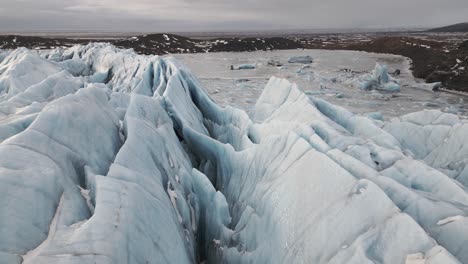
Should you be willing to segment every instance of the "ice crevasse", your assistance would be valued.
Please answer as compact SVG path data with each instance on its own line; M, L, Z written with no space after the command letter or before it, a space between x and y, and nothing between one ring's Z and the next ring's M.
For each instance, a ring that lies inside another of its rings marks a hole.
M172 58L140 55L103 43L42 52L20 49L4 52L0 65L0 263L217 263L468 263L468 165L468 123L455 115L434 111L416 112L385 122L358 115L320 99L307 96L295 84L272 77L250 114L231 107L222 108L214 103L189 70Z

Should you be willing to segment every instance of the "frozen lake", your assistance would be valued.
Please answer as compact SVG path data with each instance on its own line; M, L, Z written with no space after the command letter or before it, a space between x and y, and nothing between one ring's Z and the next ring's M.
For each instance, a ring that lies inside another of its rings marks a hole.
M410 70L410 61L405 57L387 54L378 54L355 51L299 50L284 50L278 51L238 52L201 54L178 54L173 56L189 67L217 103L221 105L229 105L250 111L271 76L275 76L287 79L298 84L299 88L305 91L308 95L323 98L335 104L340 105L356 113L362 114L378 111L382 113L386 119L425 109L438 109L466 116L468 98L443 92L432 92L416 88L421 81L414 78ZM401 69L401 75L396 77L402 87L401 92L393 94L374 91L362 91L356 85L355 79L373 70L376 63L388 65L390 74L396 69ZM303 56L310 55L314 60L310 67L303 69L301 73L296 73L304 65L287 63L290 56ZM256 64L257 68L252 70L231 70L230 65ZM284 63L283 67L268 66L267 62L271 59Z

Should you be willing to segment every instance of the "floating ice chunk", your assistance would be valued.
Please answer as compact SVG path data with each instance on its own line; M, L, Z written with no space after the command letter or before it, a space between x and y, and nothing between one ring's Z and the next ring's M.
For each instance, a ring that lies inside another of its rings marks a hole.
M294 56L289 58L288 61L290 63L296 63L309 64L313 62L313 58L311 56L307 55L308 56Z
M362 90L379 90L389 92L400 92L400 85L397 83L389 76L387 66L385 65L376 64L375 68L371 75L367 75L363 76L359 82L359 85Z
M378 87L377 90L381 90L389 92L400 92L400 85L394 82L390 82L386 83L381 85L383 86Z
M240 84L248 82L252 81L251 80L246 78L242 78L240 79L236 79L235 82L236 84Z
M254 64L239 64L241 65L234 66L233 69L240 70L245 70L256 69L256 65Z
M424 101L423 106L427 107L436 108L440 107L440 105L436 103L432 102L425 102Z
M305 75L309 74L310 75L314 75L314 73L311 69L310 65L305 65L303 66L297 70L296 69L296 74L299 75Z

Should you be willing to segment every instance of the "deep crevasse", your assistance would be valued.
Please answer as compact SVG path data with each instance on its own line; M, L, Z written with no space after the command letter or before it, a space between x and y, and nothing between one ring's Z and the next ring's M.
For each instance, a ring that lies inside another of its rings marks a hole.
M240 110L229 107L221 108L212 101L188 70L171 58L137 55L130 50L120 50L108 44L91 44L41 53L20 49L9 52L0 64L0 193L1 197L0 216L0 263L192 263L205 260L209 263L403 263L413 261L429 263L468 263L468 197L465 186L468 182L468 124L455 115L432 111L412 113L386 123L353 114L345 109L322 100L308 97L289 81L272 78L259 99L251 116Z

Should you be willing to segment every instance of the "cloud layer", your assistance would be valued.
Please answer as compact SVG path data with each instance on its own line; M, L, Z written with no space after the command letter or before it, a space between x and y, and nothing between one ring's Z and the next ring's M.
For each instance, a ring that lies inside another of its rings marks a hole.
M135 0L131 1L125 0L0 0L0 31L65 30L153 31L243 30L278 29L360 28L405 27L421 26L426 27L444 25L468 20L468 1L464 0L384 0L237 0Z

